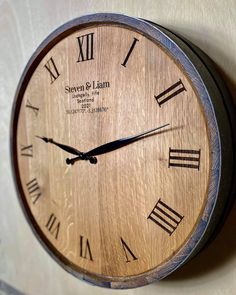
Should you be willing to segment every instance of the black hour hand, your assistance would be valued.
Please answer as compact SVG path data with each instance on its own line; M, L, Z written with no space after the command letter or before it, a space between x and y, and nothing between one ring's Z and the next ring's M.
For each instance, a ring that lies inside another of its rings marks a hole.
M42 140L46 143L50 143L57 146L58 147L67 152L77 156L81 156L83 153L76 149L70 146L63 144L59 143L55 141L51 138L36 136L36 137L41 139Z

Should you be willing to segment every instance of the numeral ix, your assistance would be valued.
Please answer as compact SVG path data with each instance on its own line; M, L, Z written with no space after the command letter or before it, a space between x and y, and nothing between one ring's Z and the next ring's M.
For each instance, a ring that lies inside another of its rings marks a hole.
M153 210L151 212L147 219L149 219L159 226L170 235L174 234L173 233L184 217L177 212L162 201L159 199Z
M198 169L199 171L200 165L200 160L201 150L189 150L173 149L169 148L169 160L168 167L180 167L187 168Z

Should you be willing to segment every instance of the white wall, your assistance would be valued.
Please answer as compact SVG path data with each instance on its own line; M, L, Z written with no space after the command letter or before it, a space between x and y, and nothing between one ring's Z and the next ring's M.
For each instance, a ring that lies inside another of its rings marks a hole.
M98 295L103 294L130 294L140 295L144 294L205 295L231 295L236 294L236 207L234 207L222 231L215 241L206 250L171 277L160 282L138 289L120 291L103 289L91 286L73 277L58 266L47 254L35 238L24 218L17 199L10 168L9 135L10 114L15 90L22 71L28 60L41 41L56 28L72 18L94 12L118 12L151 20L178 32L203 49L220 67L232 91L236 94L236 0L230 0L135 0L79 0L0 0L0 294L10 294L10 288L6 283L26 294L35 295L40 294L44 295L55 294L59 295L90 294Z

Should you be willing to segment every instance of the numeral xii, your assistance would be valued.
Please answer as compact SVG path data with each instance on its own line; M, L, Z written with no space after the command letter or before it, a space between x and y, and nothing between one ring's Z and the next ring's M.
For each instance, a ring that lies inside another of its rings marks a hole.
M88 34L77 37L79 48L79 56L77 62L81 62L91 60L95 59L94 58L94 33L89 33L91 34Z

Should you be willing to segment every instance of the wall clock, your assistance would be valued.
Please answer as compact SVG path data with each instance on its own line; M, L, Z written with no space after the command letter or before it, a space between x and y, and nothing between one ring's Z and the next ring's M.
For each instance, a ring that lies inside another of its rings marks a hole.
M167 276L196 254L205 244L223 217L231 190L234 170L234 145L227 94L221 80L204 54L186 40L155 24L123 15L103 13L80 17L64 25L51 34L39 47L30 60L18 85L12 114L11 147L13 171L20 202L26 217L34 233L50 255L69 272L82 279L96 285L111 288L130 288L144 285Z

